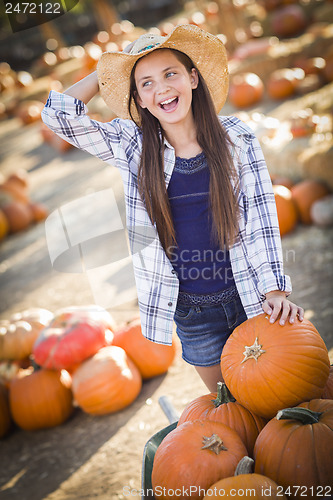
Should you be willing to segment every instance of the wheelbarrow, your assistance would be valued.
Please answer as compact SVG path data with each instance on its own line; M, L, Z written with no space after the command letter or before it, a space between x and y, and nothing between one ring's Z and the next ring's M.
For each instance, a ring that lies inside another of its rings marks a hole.
M176 428L178 421L178 415L168 398L162 395L159 399L159 403L162 409L169 420L170 424L153 435L147 442L144 448L142 466L141 489L142 493L141 500L151 499L150 500L156 499L154 498L151 477L155 454L158 447L166 435L174 429Z

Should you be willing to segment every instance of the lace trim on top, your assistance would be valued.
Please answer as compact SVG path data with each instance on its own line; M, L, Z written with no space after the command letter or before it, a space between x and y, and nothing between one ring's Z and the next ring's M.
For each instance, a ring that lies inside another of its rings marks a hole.
M207 161L204 151L193 157L188 159L184 158L176 157L176 160L174 170L179 173L186 174L191 174L199 171L207 167Z

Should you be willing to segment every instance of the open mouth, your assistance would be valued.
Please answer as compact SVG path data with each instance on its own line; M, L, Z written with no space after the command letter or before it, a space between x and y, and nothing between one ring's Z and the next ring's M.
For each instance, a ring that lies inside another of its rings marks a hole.
M172 97L174 98L166 99L166 100L159 103L159 106L165 111L171 111L176 108L179 100L178 97Z

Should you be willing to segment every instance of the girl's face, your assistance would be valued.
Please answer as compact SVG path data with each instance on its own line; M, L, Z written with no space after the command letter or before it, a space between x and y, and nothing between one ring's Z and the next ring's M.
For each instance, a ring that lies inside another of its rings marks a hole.
M191 104L192 102L192 90L196 88L198 84L198 76L197 71L193 68L190 73L171 50L164 49L152 52L138 61L135 71L135 80L138 96L138 104L143 108L147 108L159 121L163 129L172 124L185 123L188 118L192 116Z

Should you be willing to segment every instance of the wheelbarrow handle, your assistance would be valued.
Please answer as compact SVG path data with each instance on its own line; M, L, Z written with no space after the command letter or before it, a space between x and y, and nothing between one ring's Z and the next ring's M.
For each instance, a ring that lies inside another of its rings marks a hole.
M171 402L167 396L160 396L159 400L158 401L170 424L175 422L179 420L179 416L177 412Z

